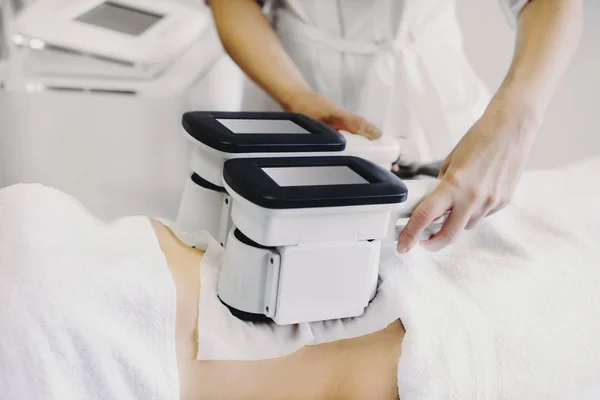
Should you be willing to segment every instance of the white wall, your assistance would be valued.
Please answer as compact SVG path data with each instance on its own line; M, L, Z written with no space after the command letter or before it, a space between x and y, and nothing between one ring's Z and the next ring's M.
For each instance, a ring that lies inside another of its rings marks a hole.
M584 4L585 23L582 41L574 60L547 113L530 158L529 167L544 167L558 165L588 156L600 154L600 0L583 0ZM474 66L492 90L496 89L504 76L511 59L515 32L510 29L500 9L497 0L458 0L459 11L465 32L465 45L469 56Z

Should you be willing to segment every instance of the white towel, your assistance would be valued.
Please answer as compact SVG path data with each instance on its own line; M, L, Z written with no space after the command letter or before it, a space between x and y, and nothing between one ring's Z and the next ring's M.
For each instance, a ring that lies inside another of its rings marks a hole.
M147 217L130 217L106 224L94 218L73 198L56 190L38 185L18 185L0 189L0 400L104 400L108 399L131 400L146 399L179 400L179 384L174 340L175 318L175 290L166 261Z
M577 399L579 393L600 382L600 249L592 237L600 222L600 158L555 171L530 172L524 178L511 206L488 219L477 229L464 234L457 243L438 253L429 253L420 248L403 257L391 250L384 257L384 263L395 266L401 286L398 297L402 307L400 316L406 328L398 374L399 395L402 400Z

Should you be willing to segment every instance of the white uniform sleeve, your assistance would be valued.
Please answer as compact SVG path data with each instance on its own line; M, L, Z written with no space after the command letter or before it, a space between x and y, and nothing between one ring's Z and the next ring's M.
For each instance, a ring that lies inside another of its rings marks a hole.
M516 26L521 10L532 0L499 0L500 5L509 24L513 30Z

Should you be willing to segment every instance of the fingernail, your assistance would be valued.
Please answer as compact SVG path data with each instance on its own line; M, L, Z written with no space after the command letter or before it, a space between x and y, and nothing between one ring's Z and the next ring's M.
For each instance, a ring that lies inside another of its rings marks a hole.
M374 139L377 138L378 132L377 133L377 128L376 128L372 126L366 128L365 133L370 139Z

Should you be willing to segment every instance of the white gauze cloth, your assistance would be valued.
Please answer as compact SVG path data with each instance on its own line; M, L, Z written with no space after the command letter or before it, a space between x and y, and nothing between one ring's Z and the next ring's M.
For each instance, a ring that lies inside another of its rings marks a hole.
M179 400L179 386L174 337L176 310L175 288L166 261L147 217L129 217L107 224L93 217L72 197L48 187L21 184L0 189L0 400L104 400L108 399L131 400L148 399Z

